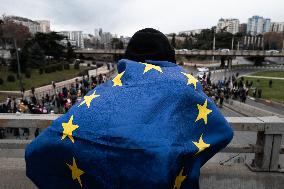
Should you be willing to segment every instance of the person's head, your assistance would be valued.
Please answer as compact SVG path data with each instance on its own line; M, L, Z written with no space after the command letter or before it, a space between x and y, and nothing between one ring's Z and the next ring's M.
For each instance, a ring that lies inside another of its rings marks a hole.
M140 62L144 62L148 60L161 61L167 61L171 62L176 63L175 56L175 52L173 48L171 46L167 38L164 34L159 31L152 28L147 28L140 30L135 33L130 40L126 50L124 58L135 61Z

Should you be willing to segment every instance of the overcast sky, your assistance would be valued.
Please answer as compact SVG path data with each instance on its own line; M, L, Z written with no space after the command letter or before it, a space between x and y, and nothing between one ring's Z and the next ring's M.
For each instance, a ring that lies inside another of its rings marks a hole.
M135 31L147 27L153 27L165 33L177 32L187 30L203 28L209 28L214 25L216 25L219 18L238 18L242 22L247 22L247 19L253 15L258 15L270 18L276 22L284 21L284 0L0 0L0 14L13 15L25 17L32 19L51 20L51 29L56 31L65 30L81 30L87 33L94 34L94 28L103 28L104 31L108 31L114 34L132 36Z

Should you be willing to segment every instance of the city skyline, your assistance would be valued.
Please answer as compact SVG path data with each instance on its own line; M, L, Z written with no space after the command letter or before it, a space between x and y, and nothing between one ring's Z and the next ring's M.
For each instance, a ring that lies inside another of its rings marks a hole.
M257 1L257 0L248 1L242 0L237 1L233 0L229 4L224 0L213 1L203 0L198 2L181 0L173 2L167 2L158 0L154 2L147 0L142 1L136 0L126 0L118 2L113 0L105 1L104 2L87 0L82 2L78 0L69 1L63 0L59 2L54 0L45 1L39 1L25 0L18 2L14 0L7 1L5 0L0 0L1 5L0 10L1 14L22 16L34 20L50 20L51 24L51 29L56 31L71 30L81 30L85 33L94 34L94 28L101 28L115 34L127 36L132 36L135 31L147 27L153 27L165 33L170 33L188 30L204 28L209 28L216 25L219 18L236 18L240 20L240 23L247 23L248 19L254 15L258 15L264 17L271 18L272 22L279 22L284 21L284 12L280 9L284 6L284 2L280 0L272 0L268 3L264 0Z

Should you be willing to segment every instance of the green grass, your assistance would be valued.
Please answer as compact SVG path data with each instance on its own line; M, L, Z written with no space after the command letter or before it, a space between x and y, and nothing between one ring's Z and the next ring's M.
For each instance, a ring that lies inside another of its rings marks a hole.
M51 84L52 80L57 82L67 80L78 76L78 73L88 68L84 68L80 67L80 69L75 71L74 66L70 65L70 70L57 71L52 73L45 73L41 75L40 76L39 71L40 70L36 69L31 70L31 78L25 78L25 74L22 74L23 79L24 87L27 90L31 89L31 87L38 87L46 85ZM0 66L0 78L4 79L4 84L0 85L0 91L18 91L19 89L19 81L17 80L14 82L8 82L7 80L7 76L10 75L14 75L16 78L16 74L8 70L8 67L4 66Z
M244 80L253 81L253 86L251 87L257 87L262 89L262 97L263 99L279 101L280 102L284 102L284 80L282 80L272 79L272 88L269 88L269 80L271 79L254 78L244 77ZM259 72L252 75L254 75L258 76L273 77L279 77L284 78L284 71L266 71L264 72ZM252 96L252 91L250 91L250 96ZM259 84L258 86L257 81L259 79Z
M273 77L277 77L284 78L284 71L262 71L264 72L259 72L251 75L258 76Z

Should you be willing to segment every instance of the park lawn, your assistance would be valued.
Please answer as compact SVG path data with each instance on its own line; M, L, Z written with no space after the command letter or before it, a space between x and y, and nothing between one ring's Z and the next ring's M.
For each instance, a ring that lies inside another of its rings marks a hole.
M263 99L272 100L284 103L284 80L272 79L272 88L269 88L269 81L270 79L257 78L244 77L244 80L253 81L253 86L251 87L257 87L257 80L259 79L260 83L259 86L262 90L262 97ZM284 71L266 71L264 72L259 72L252 75L254 75L258 76L273 77L279 77L284 78ZM252 96L252 91L250 91L250 96Z
M82 67L81 66L79 70L74 69L74 66L70 66L70 70L66 70L58 71L51 73L45 73L41 75L39 74L39 70L37 69L32 69L31 72L31 78L25 78L25 74L22 74L23 79L24 87L27 90L31 89L31 87L38 87L50 84L53 81L57 82L66 80L71 79L78 76L78 74L86 69L89 69L86 67ZM5 66L0 66L0 78L4 79L4 84L0 85L0 91L19 91L19 79L14 82L8 82L7 80L7 76L10 75L14 75L16 78L16 74L10 71L7 70L9 69Z
M284 78L284 71L264 71L262 72L258 72L251 75L258 76L273 77L275 77Z

